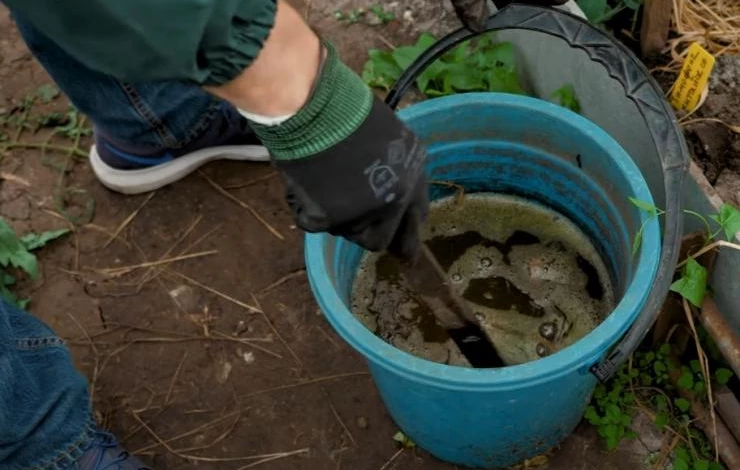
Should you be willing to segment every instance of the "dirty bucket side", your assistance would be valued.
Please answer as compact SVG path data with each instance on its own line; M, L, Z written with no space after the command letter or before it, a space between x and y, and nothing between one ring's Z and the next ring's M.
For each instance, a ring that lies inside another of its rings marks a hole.
M428 146L430 156L427 168L430 179L450 181L465 187L468 192L491 191L515 193L552 207L572 219L593 240L610 268L616 289L621 298L617 307L599 327L574 345L541 360L502 369L470 369L439 364L406 354L373 335L348 311L351 287L363 250L344 240L325 235L308 235L306 242L307 269L312 287L324 314L340 335L367 359L381 395L394 420L415 442L439 458L465 466L491 468L509 465L549 449L569 434L580 419L596 381L587 366L600 359L629 327L645 300L649 286L655 274L660 249L658 224L654 221L647 222L642 250L634 257L629 254L634 234L647 217L626 201L629 195L652 201L643 177L620 146L593 123L556 105L525 97L487 93L452 96L420 103L399 113ZM429 194L434 198L446 195L442 187L437 187Z

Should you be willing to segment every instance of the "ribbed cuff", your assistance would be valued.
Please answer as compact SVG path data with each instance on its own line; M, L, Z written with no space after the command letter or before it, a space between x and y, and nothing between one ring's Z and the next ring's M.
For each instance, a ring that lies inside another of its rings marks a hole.
M372 93L362 80L339 59L333 46L326 43L327 55L318 77L315 89L308 103L291 118L278 126L265 126L250 121L251 127L276 160L292 160L304 158L321 152L344 140L362 124L371 110L373 97Z

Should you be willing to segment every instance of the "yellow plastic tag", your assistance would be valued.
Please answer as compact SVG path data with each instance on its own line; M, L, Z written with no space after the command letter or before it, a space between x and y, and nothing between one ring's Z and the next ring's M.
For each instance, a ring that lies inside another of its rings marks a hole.
M674 85L671 93L670 100L671 105L678 110L693 111L698 105L702 94L708 85L709 78L715 63L715 58L698 43L693 43L688 50L687 56L682 68L681 72Z

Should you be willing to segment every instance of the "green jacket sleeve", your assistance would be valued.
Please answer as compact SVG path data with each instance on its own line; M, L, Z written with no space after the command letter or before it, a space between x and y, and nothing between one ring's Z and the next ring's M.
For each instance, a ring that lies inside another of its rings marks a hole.
M274 23L276 0L3 0L15 14L22 16L82 63L93 69L127 81L166 79L191 80L204 85L218 85L233 79L256 58Z

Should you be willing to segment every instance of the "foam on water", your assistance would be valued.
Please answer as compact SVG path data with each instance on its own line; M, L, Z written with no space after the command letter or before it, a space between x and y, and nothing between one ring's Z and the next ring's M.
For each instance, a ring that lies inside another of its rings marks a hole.
M451 284L469 304L494 344L504 363L511 365L538 359L574 343L596 327L613 308L615 301L608 271L592 243L572 222L555 211L518 197L487 193L467 195L461 202L452 197L432 203L423 238L450 276ZM437 324L431 312L405 281L397 262L387 255L368 254L363 257L353 286L352 311L374 333L398 348L433 361L454 365L469 365L445 330Z

